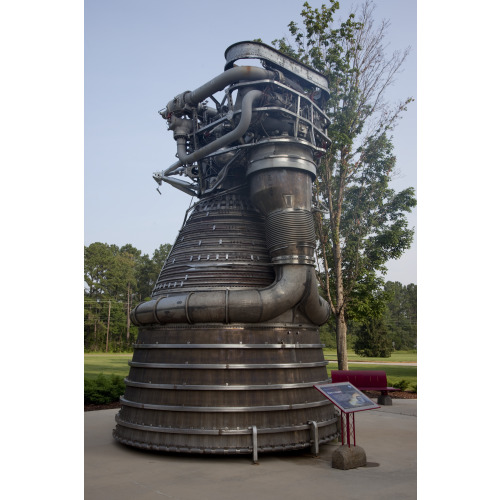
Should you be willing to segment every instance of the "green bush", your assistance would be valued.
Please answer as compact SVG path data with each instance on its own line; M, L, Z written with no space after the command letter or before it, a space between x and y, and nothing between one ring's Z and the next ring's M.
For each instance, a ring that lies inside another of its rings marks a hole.
M101 373L94 379L84 379L84 404L106 404L118 401L120 396L125 393L125 384L123 378L117 375L106 376Z
M410 385L410 382L405 379L403 379L399 381L392 384L392 386L401 390L402 391L406 391Z

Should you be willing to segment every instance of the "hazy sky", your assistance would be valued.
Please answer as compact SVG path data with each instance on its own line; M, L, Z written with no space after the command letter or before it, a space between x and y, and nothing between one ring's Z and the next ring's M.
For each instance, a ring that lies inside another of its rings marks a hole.
M188 4L174 0L85 0L85 21L84 124L85 139L84 192L84 245L97 241L120 245L130 243L149 255L163 243L174 243L190 201L189 196L165 184L160 188L162 195L158 194L152 172L164 169L175 161L175 142L163 119L156 112L180 92L196 88L224 70L224 51L230 45L239 41L261 38L266 44L288 34L287 25L292 20L298 21L304 0L257 0L246 2L236 0L192 1ZM411 46L412 50L402 73L390 91L394 101L410 96L417 97L416 78L416 0L377 0L375 16L392 20L386 49L390 52ZM417 185L416 121L416 102L411 105L393 134L400 175L392 185L397 190ZM416 237L413 246L400 261L390 263L387 279L404 283L416 282ZM411 226L416 228L416 210L409 218ZM322 1L309 0L311 7L321 7ZM346 8L351 2L340 2Z

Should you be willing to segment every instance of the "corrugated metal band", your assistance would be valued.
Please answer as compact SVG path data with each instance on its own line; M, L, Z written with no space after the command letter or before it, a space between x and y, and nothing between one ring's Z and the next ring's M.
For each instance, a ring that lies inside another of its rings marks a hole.
M294 368L298 368L319 367L328 365L328 361L300 363L255 364L190 364L187 362L183 364L155 363L146 363L129 361L128 364L132 367L150 368L171 369L271 369Z
M305 388L313 387L316 384L325 384L330 382L330 379L316 382L304 383L275 384L259 385L196 385L174 384L166 384L143 382L130 381L127 377L124 380L127 386L151 389L182 390L213 390L217 391L258 390L271 390Z
M316 401L305 403L263 406L249 406L227 407L193 406L165 405L150 404L144 403L139 403L127 400L122 395L119 402L125 406L150 410L182 412L222 413L247 412L258 412L281 411L297 410L302 409L331 405L330 401L326 399L321 401Z
M215 331L226 330L232 331L239 330L243 332L246 330L259 330L272 332L278 330L286 334L288 330L296 332L297 331L303 332L310 331L314 332L317 331L317 327L313 325L292 323L288 322L274 323L275 322L255 323L248 324L250 323L235 322L230 325L231 326L211 323L197 323L196 328L202 330L217 330ZM148 326L148 330L154 331L155 330L192 330L193 327L184 323L168 324L168 328L163 325L154 325ZM181 292L177 292L161 295L166 298L178 296Z
M236 448L204 448L198 447L158 445L154 444L144 443L132 440L124 439L119 436L113 430L113 434L118 441L124 444L142 449L158 451L200 454L227 455L253 454L253 448L246 447ZM259 453L292 451L298 449L309 448L312 443L294 443L285 445L267 446L258 446ZM319 440L319 445L333 440L339 434L333 434Z
M192 344L134 344L134 349L214 349L307 349L311 348L320 349L325 346L322 344L298 344L300 343L292 344Z
M142 449L167 452L192 453L202 454L225 455L250 454L254 451L252 447L224 448L192 447L188 446L164 445L151 444L129 439L125 439L118 435L115 429L113 432L115 439L124 444ZM307 448L311 446L311 441L307 442L286 444L287 445L258 446L259 453L274 452L281 452ZM338 433L335 433L319 439L319 444L327 443L338 437Z
M119 413L115 417L115 421L120 425L126 427L145 431L175 434L219 435L248 435L252 433L252 429L199 429L189 428L185 429L143 425L124 421L119 418ZM290 426L285 426L277 428L262 428L258 429L258 434L271 434L307 430L310 428L309 424L300 424L302 425ZM319 428L334 424L339 420L335 418L322 422L318 422L317 424Z
M315 244L315 229L313 216L310 211L302 210L281 210L270 213L266 218L265 224L266 228L266 239L268 247L271 251L275 246L282 246L285 244L310 243L314 248Z

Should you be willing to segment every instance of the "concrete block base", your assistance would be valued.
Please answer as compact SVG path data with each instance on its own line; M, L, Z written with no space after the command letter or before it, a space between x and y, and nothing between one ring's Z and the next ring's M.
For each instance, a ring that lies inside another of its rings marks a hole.
M332 468L346 470L365 466L367 462L365 450L359 446L354 446L342 445L335 450L332 455Z
M387 406L392 405L392 398L388 395L380 395L377 400L377 404L381 405L385 405Z

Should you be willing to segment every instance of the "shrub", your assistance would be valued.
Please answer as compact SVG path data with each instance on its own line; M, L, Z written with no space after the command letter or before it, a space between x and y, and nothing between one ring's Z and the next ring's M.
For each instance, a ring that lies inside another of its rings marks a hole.
M125 384L123 378L117 375L106 376L101 373L94 379L84 379L84 404L106 404L118 401L120 396L125 393Z
M410 382L404 379L401 380L392 384L392 386L401 390L402 391L406 391L410 385Z

